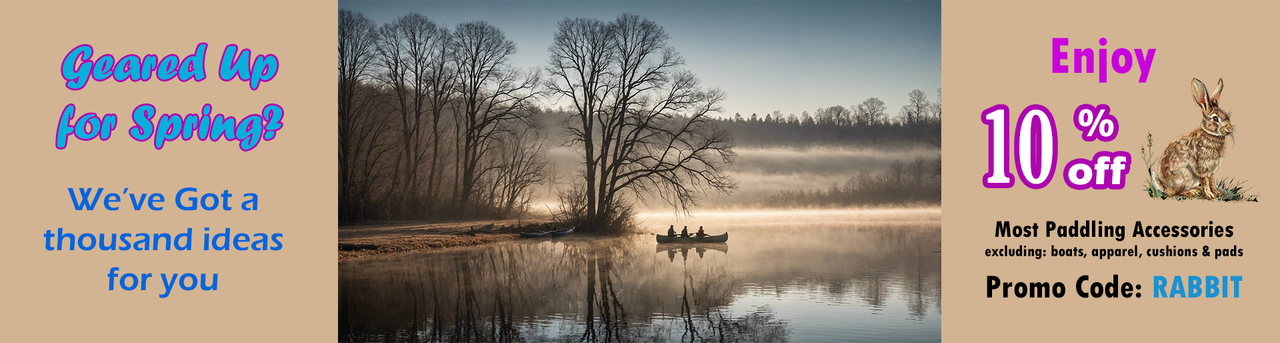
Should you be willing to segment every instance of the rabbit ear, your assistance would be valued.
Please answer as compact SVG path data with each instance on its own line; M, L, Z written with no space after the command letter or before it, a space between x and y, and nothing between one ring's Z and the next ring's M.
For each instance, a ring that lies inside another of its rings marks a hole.
M1223 89L1223 81L1220 77L1216 87L1209 96L1210 104L1216 108L1220 94Z
M1193 85L1193 98L1195 101L1202 109L1207 110L1209 107L1209 103L1208 92L1204 84L1200 80L1193 78L1192 87Z

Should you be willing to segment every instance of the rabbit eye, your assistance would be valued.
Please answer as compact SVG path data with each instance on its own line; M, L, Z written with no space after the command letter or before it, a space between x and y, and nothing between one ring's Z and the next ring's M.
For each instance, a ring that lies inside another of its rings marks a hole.
M1219 117L1217 115L1213 115L1211 118L1215 123L1219 123L1220 121Z

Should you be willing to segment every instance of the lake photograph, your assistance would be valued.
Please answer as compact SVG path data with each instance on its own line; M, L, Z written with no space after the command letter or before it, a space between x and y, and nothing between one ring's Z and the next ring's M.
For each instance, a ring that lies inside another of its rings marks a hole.
M510 1L339 1L339 93L338 340L344 342L935 342L941 340L941 5L938 1L874 2L846 1Z

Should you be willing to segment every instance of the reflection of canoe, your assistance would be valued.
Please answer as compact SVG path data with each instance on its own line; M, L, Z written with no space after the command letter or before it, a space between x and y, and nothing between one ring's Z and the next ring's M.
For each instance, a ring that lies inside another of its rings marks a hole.
M557 231L552 231L551 234L552 237L559 237L567 235L574 232L574 231L576 227L574 226L569 227L569 228Z
M692 250L697 251L714 250L727 253L728 247L727 243L672 243L666 244L657 245L655 252L659 253L666 252L680 252L684 250Z
M703 237L692 237L694 236L687 237L656 235L657 243L716 243L727 242L728 238L728 233L723 233L725 234Z

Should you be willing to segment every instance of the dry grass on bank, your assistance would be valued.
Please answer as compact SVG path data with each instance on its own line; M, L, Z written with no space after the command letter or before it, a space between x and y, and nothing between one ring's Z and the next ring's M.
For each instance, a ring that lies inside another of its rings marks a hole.
M520 232L551 229L553 225L547 219L532 219L516 220L487 220L440 222L396 222L368 225L339 226L339 259L343 260L389 253L479 245L515 239L519 237ZM493 223L492 229L486 230L481 229Z

